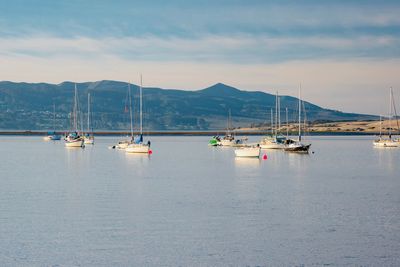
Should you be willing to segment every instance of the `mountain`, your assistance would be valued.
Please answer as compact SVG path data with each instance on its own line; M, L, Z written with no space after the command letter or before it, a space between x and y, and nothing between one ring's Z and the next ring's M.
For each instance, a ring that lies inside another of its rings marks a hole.
M275 95L262 92L240 90L224 84L219 83L205 89L194 91L153 88L143 88L144 116L144 128L150 130L195 130L222 129L226 127L228 113L231 109L233 125L243 127L270 122L270 110L275 108ZM64 82L60 84L36 83L18 83L3 81L0 85L0 129L46 130L53 128L53 105L56 105L56 129L68 129L70 124L70 113L72 109L72 102L75 82ZM93 125L95 129L108 130L129 130L129 114L126 107L127 99L127 83L116 81L102 80L104 81L77 83L82 121L85 121L87 106L87 95L90 91L92 100ZM376 116L342 112L323 108L308 102L304 102L308 121L331 121L364 120L376 119ZM285 121L284 109L287 107L289 111L289 121L295 121L297 117L297 111L298 99L290 96L281 96L282 121ZM134 123L137 129L138 115L138 86L131 85L135 118Z

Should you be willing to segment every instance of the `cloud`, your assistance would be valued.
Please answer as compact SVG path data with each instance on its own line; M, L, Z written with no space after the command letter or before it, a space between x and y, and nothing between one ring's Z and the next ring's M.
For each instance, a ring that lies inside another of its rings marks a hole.
M179 61L188 62L197 61L234 63L239 64L248 64L270 62L276 63L300 59L360 57L373 58L400 58L400 38L391 36L356 36L352 38L328 37L275 37L246 35L236 36L219 36L211 35L200 38L179 38L175 37L163 38L155 36L118 38L114 37L94 38L84 37L64 38L44 36L16 37L0 38L0 53L7 56L20 55L57 59L59 57L85 58L88 60L105 57L113 57L131 60L169 62L167 61Z
M300 1L163 1L115 1L111 3L107 1L54 1L45 0L41 1L8 1L0 2L0 34L24 35L38 31L62 37L84 36L91 37L107 36L120 37L124 36L141 37L148 35L153 35L161 37L196 37L207 35L265 34L278 36L323 35L350 36L356 34L361 30L367 33L390 30L395 34L400 32L400 4L395 1Z

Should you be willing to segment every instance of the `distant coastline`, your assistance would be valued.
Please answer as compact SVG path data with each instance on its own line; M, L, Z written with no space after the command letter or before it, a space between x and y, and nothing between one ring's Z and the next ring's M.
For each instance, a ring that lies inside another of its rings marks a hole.
M155 136L207 136L224 135L224 131L159 131L155 132L148 132L144 135ZM379 133L367 132L335 132L311 132L306 135L315 136L327 136L332 135L339 136L360 135L364 136L373 135L379 135ZM47 131L0 131L0 136L45 136L47 133ZM95 132L95 136L127 136L131 134L124 132L115 132L111 131L109 132L104 131L100 132ZM247 132L235 132L239 136L256 136L269 134L270 132L251 131ZM63 135L65 132L57 132L55 133ZM288 135L297 135L293 132Z
M336 122L314 123L308 125L308 135L316 136L321 135L379 135L381 127L381 123L378 121L345 121L343 122ZM224 135L226 130L224 128L219 130L159 130L145 131L145 135L158 136L205 136ZM249 135L262 135L269 134L271 131L270 127L255 127L251 128L238 128L234 129L235 134L244 136ZM0 135L22 135L42 136L47 134L47 131L43 130L0 130ZM397 121L390 122L387 120L382 122L382 134L386 134L390 127L393 135L399 134ZM94 132L95 135L104 136L119 136L130 135L130 133L126 131L110 130L99 130ZM289 135L296 135L298 125L292 122L289 126ZM286 126L282 124L280 132L286 135ZM58 134L65 134L67 131L57 131Z

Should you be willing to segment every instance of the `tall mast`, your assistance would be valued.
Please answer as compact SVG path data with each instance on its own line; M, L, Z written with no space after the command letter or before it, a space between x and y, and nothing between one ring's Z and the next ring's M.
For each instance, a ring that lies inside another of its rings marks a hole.
M229 136L231 133L231 109L229 109L228 114L227 128L228 134Z
M288 109L286 106L286 136L288 140L289 131L288 116Z
M77 101L77 87L75 83L74 97L74 101L73 118L73 123L74 131L77 131L78 129L77 111L78 110Z
M128 90L129 104L130 120L130 127L131 137L133 140L133 122L132 111L132 107L131 90L130 83L128 83Z
M141 136L143 133L142 120L143 122L142 106L142 75L140 75L140 132Z
M393 93L393 88L392 90L392 105L394 113L395 114L393 114L396 120L396 122L398 134L400 134L400 130L398 117L396 109L396 105L395 100Z
M380 115L380 133L379 135L381 138L382 134L382 115Z
M389 120L389 138L391 138L391 127L392 111L392 87L390 87L390 102L389 107L390 105Z
M273 136L274 127L273 112L273 108L271 108L271 133Z
M281 110L280 101L280 97L278 94L278 128L280 131L281 127Z
M53 103L53 128L55 133L55 121L56 117L55 112L55 103Z
M276 111L275 109L275 136L277 136L278 132L278 92L276 92L276 96L275 107Z
M299 121L298 130L299 130L298 135L299 143L301 140L301 85L300 83L299 92L299 115L298 113L299 117Z
M91 132L90 131L90 93L88 93L88 110L87 117L88 115L87 124L87 133Z

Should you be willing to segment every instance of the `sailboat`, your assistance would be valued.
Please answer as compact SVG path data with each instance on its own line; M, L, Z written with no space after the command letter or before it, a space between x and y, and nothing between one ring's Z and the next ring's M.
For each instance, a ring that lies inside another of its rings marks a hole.
M301 138L302 140L301 129L301 112L302 108L301 91L301 87L300 85L299 92L299 111L298 116L299 114L298 135L298 139L297 141L289 139L285 141L285 145L284 150L289 152L308 153L310 148L311 144L303 144Z
M263 138L260 142L260 147L263 149L281 149L285 148L285 145L286 137L282 136L279 132L280 128L280 99L277 91L276 95L275 108L276 109L275 116L275 126L274 123L273 116L273 112L271 108L271 135L268 135Z
M227 131L224 137L219 141L219 145L224 146L239 146L243 144L247 139L246 138L240 139L236 139L234 133L230 130L232 130L232 123L231 114L231 110L229 109L227 125Z
M129 145L133 143L133 122L132 107L132 103L131 92L130 83L128 83L128 89L127 94L126 105L130 104L129 105L130 124L130 139L120 140L117 145L113 146L113 148L122 149L126 149ZM126 107L125 105L125 109L126 111Z
M382 121L380 116L380 134L378 139L374 140L373 145L376 147L399 147L400 145L400 140L398 139L392 139L392 125L391 120L392 122L394 103L393 92L392 88L390 88L390 92L389 115L389 123L388 136L387 138L383 137L382 132Z
M229 112L227 124L227 131L225 135L220 141L220 145L223 146L233 146L235 143L235 137L233 133L231 131L231 111L229 108Z
M69 133L65 139L65 146L68 147L84 147L84 139L80 134L79 130L78 129L78 120L79 106L76 83L75 85L74 98L74 102L72 118L73 122L73 131Z
M143 110L142 112L143 106L143 99L142 101L143 96L142 89L143 91L142 84L142 76L140 76L140 86L139 90L140 98L140 108L139 106L140 112L139 116L140 122L140 134L134 138L133 143L129 144L125 150L128 153L150 153L150 140L146 143L143 142Z
M87 144L94 145L94 139L93 130L90 126L90 120L91 116L90 107L91 101L90 103L91 98L90 97L90 93L88 93L88 104L87 121L87 132L84 137L84 142L85 146Z
M61 140L61 135L56 134L55 127L56 114L55 113L55 104L53 104L53 131L48 131L46 136L44 138L45 141L48 141L53 140L51 141Z

